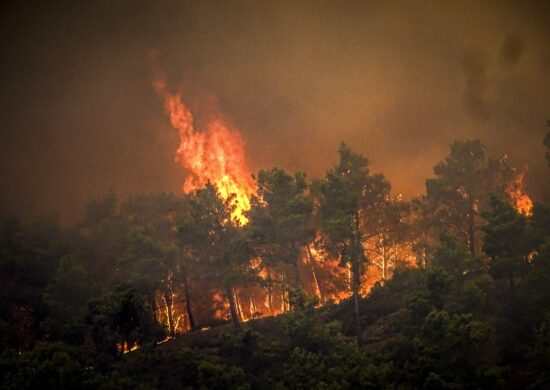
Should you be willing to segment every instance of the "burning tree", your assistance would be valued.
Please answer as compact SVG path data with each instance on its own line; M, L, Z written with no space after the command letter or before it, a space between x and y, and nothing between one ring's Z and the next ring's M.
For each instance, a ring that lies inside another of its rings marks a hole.
M190 254L197 259L196 267L212 281L224 293L229 305L231 318L236 328L240 326L238 311L234 288L254 280L254 269L251 265L252 252L247 240L246 233L237 220L233 218L235 208L232 197L224 200L213 184L208 183L204 188L196 191L190 198L190 209L188 214L180 220L178 229L181 242L190 249Z
M490 194L502 194L520 212L527 215L531 212L532 202L525 193L523 182L524 173L512 167L507 156L497 159L487 159L485 149L479 140L469 140L467 141L456 141L451 144L449 155L441 162L434 167L435 178L426 180L427 195L416 202L417 209L422 216L421 229L424 235L431 231L435 233L435 238L445 231L451 232L468 245L470 251L474 256L478 253L480 245L479 230L481 225L480 210L488 206Z
M478 226L477 219L481 199L485 197L489 182L488 172L486 164L485 147L476 139L475 141L455 141L451 146L451 152L445 159L434 167L435 178L426 180L427 196L429 206L433 206L433 217L448 227L454 227L455 233L465 241L469 246L471 253L475 255L477 248L477 238L476 234Z
M176 304L180 287L183 291L188 292L187 279L181 276L185 273L186 262L179 244L176 229L176 219L188 209L188 203L186 197L164 194L153 196L133 196L121 208L121 214L131 223L127 248L121 261L121 268L128 274L127 279L149 298L151 305L157 312L157 316L165 322L172 337L181 329L187 329L186 319L193 328L193 318L190 309L189 294L185 294L186 305L188 309L184 314Z
M519 213L507 202L493 195L490 206L483 214L487 221L487 225L483 227L485 233L485 237L483 249L490 258L490 270L495 280L507 280L511 297L513 298L515 287L517 277L527 271L529 247L527 237L527 220L525 216Z
M302 248L313 240L315 233L312 218L313 201L308 191L304 173L298 171L293 177L280 169L274 168L269 170L261 170L258 175L258 195L252 198L252 208L248 214L250 221L250 231L267 272L268 296L270 312L273 312L273 308L271 286L273 281L271 269L279 267L281 264L290 265L294 274L294 284L297 289L302 287L299 268L303 252ZM285 280L290 280L289 272L282 271L286 274Z
M360 342L362 338L359 309L359 291L361 280L361 274L364 268L366 259L363 246L363 234L361 230L361 220L363 216L365 195L369 184L369 161L364 157L355 153L346 145L342 144L339 150L340 161L334 168L328 171L325 179L315 184L319 198L318 217L323 234L323 244L327 252L339 258L341 266L349 267L350 273L350 287L353 297L358 341Z
M369 255L369 265L377 270L376 281L380 280L384 281L390 277L393 270L401 263L406 264L414 262L415 258L411 248L410 238L407 229L407 218L410 206L399 198L391 198L391 184L382 174L369 175L369 183L364 195L361 228L363 235L364 247Z

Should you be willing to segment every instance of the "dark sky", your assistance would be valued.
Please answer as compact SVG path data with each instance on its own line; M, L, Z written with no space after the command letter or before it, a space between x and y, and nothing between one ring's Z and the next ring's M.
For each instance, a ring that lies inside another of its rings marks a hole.
M449 143L456 138L480 138L493 154L509 153L516 165L530 165L529 186L534 194L540 193L547 176L542 143L550 113L550 10L545 1L451 1L314 1L310 2L280 1L107 1L36 2L4 1L0 7L1 50L0 131L0 214L27 216L58 211L64 222L76 220L87 201L113 190L122 196L138 192L179 191L184 174L173 158L179 140L164 115L163 106L151 86L151 64L146 53L155 49L170 86L177 88L198 115L217 110L243 133L252 170L275 165L320 176L335 162L338 144L343 140L371 159L374 171L386 173L396 192L411 196L422 192L433 165L447 153Z

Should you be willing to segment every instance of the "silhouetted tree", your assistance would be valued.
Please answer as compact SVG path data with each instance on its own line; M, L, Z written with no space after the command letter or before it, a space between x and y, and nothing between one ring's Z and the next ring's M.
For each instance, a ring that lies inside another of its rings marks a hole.
M485 151L485 147L477 140L472 141L456 141L450 145L450 153L445 159L434 167L435 178L426 180L427 196L428 200L434 205L434 215L447 229L451 229L459 236L464 238L470 249L471 253L475 255L477 250L477 238L476 233L478 226L476 219L479 212L480 202L485 193L489 182Z
M115 358L133 346L161 340L164 336L162 327L154 320L151 314L151 308L144 297L133 289L122 287L113 292L107 293L89 301L85 318L87 332L93 342L93 347L97 354Z
M148 296L152 306L156 307L155 294L160 291L166 312L171 336L176 333L175 306L174 299L180 291L184 298L187 317L191 330L195 329L195 325L189 285L191 280L189 269L192 261L178 238L177 227L177 220L183 216L188 210L188 204L187 197L167 194L133 196L121 207L124 215L130 222L132 228L127 251L125 255L126 265L132 274L131 278Z
M335 167L328 171L325 179L315 184L319 199L318 216L324 237L324 244L328 252L339 257L342 266L350 266L351 276L351 289L354 301L357 335L359 343L362 339L362 330L360 322L359 301L360 278L365 265L366 257L364 252L361 225L362 214L364 210L363 204L369 183L369 161L361 155L354 153L347 145L342 144L339 150L339 162Z
M280 168L273 168L269 170L261 170L258 174L257 182L258 186L257 196L253 197L251 201L252 207L248 214L250 220L248 228L257 250L267 268L268 278L267 282L268 288L270 310L273 312L271 287L272 283L270 269L282 263L290 265L294 270L294 284L297 289L302 287L299 270L299 264L301 260L302 248L314 239L315 231L312 220L312 213L313 203L305 179L305 173L297 172L293 177Z
M189 247L191 253L198 261L196 266L224 292L229 302L231 318L236 328L241 327L237 311L237 305L233 289L237 285L251 281L254 273L250 266L252 252L247 240L246 233L231 216L234 210L231 198L223 200L214 186L209 183L203 189L197 190L190 200L190 211L179 223L179 230L181 242Z
M454 141L450 147L450 153L443 161L434 166L435 178L426 180L427 193L425 198L417 203L418 209L427 222L422 223L425 230L433 230L438 235L448 230L468 245L472 254L476 255L480 246L480 241L478 232L481 225L480 213L489 203L490 194L498 194L504 197L508 197L510 203L514 202L508 193L517 183L518 171L510 165L508 157L505 155L498 160L486 157L485 148L479 140Z
M527 224L526 217L520 214L506 201L496 196L492 196L489 209L482 213L487 222L483 229L485 236L483 248L484 252L489 256L491 260L489 264L491 273L496 279L508 279L510 293L513 295L517 276L525 272L527 263L527 250L526 230Z

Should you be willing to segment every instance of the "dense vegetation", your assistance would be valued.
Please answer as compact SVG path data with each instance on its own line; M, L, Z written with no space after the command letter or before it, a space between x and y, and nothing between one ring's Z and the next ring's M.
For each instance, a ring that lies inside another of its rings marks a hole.
M407 202L391 195L391 185L382 175L370 173L368 160L342 144L338 162L323 178L308 184L304 173L289 174L276 168L257 173L258 191L243 227L234 216L236 205L232 198L224 199L211 184L185 197L166 194L133 196L121 204L113 194L90 204L80 225L62 229L53 218L43 218L25 226L16 220L3 221L0 233L0 379L2 388L203 388L208 389L263 388L550 388L550 208L542 202L527 208L518 173L505 158L488 159L480 141L458 141L452 144L448 156L434 167L435 176L427 181L426 195ZM266 302L265 307L249 314L249 318L266 317L244 323L238 290L247 288ZM315 286L300 272L307 251L321 252ZM369 267L377 269L376 284L365 294L372 281L365 278ZM336 304L334 298L343 293L347 298Z

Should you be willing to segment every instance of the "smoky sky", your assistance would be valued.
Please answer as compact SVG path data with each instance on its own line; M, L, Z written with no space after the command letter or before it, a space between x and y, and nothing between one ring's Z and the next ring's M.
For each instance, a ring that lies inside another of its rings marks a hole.
M185 172L173 161L178 140L151 85L152 64L147 55L154 49L169 86L180 92L199 118L218 112L243 134L251 170L274 166L306 171L309 177L320 177L335 161L339 143L344 141L371 160L373 172L382 172L391 180L394 192L409 197L424 192L424 180L432 174L432 166L447 153L449 143L455 139L480 138L492 155L509 154L517 166L529 165L529 190L536 196L541 193L548 177L542 143L550 113L550 32L546 2L346 1L279 2L247 1L119 1L73 2L3 2L0 8L1 76L0 155L0 214L26 217L56 212L69 223L81 215L86 201L112 191L124 198L131 193L179 192Z

